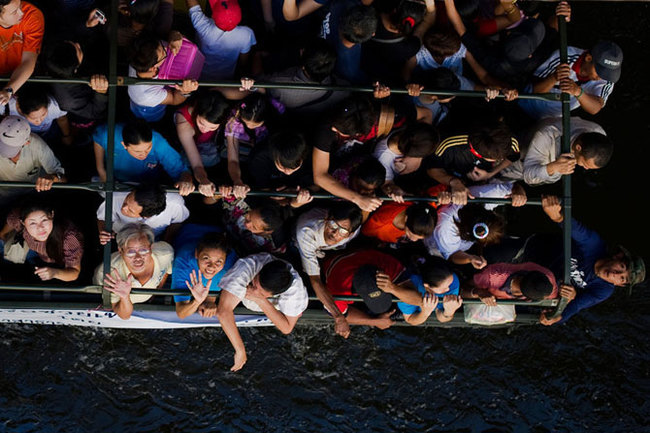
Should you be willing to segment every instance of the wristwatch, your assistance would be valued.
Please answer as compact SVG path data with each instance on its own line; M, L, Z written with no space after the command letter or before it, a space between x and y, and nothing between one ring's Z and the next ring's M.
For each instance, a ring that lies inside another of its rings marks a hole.
M8 95L11 97L13 95L14 91L11 87L7 87L2 90L5 91L10 94Z

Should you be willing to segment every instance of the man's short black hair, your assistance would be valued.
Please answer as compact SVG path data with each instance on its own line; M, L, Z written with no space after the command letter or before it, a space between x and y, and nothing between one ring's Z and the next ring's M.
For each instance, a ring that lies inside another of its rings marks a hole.
M321 82L331 75L335 67L336 61L336 53L329 43L323 39L316 38L307 45L302 52L301 57L301 65L309 78L317 82Z
M362 135L368 134L371 130L376 120L376 116L374 106L368 97L361 95L353 95L345 100L337 107L335 116L332 122L332 126L336 128L340 133L351 136Z
M147 218L160 214L166 209L166 195L165 190L160 184L144 183L136 186L133 190L135 201L143 208L140 214L140 217Z
M158 12L160 0L139 0L135 1L130 1L128 4L129 18L134 21L138 23L146 25L151 22Z
M420 272L423 282L431 286L438 286L453 273L448 262L440 257L429 256L423 264L419 266Z
M80 64L77 55L76 47L69 41L58 40L48 49L45 61L47 69L53 76L61 78L69 78L74 76Z
M153 137L153 131L149 124L144 119L135 119L124 125L122 133L122 138L125 146L134 145L145 142L151 142Z
M330 207L328 213L328 218L335 221L350 220L350 232L352 233L355 231L361 226L363 217L360 208L351 202L345 201L339 201L333 203Z
M367 158L352 170L351 177L354 177L369 185L375 185L378 187L382 185L385 181L386 175L386 168L375 158Z
M457 11L463 20L464 21L471 21L478 16L479 12L480 0L455 0L455 4Z
M404 131L400 133L398 140L398 149L404 156L420 158L426 157L434 152L439 142L439 135L435 127L429 124L417 122L416 123L408 125Z
M273 260L263 266L259 273L259 283L262 288L270 292L275 296L283 293L287 291L293 282L293 276L290 271L289 266L286 262L279 260Z
M225 233L221 232L208 232L202 236L196 247L197 254L204 250L209 249L221 250L228 254L230 250L230 243Z
M512 150L512 135L508 127L503 122L499 122L495 125L491 126L485 126L481 127L469 134L469 140L473 148L483 157L496 160L505 160Z
M581 147L580 152L585 159L594 159L594 162L597 167L601 168L607 165L610 160L613 153L613 149L614 147L612 142L606 135L595 132L590 132L579 135L578 140Z
M253 210L259 209L261 218L265 225L267 231L274 232L282 227L287 219L287 214L283 206L281 206L271 199L265 199L258 202L252 209Z
M363 43L372 38L376 31L378 20L376 11L372 6L357 5L347 10L341 18L339 24L339 30L342 37L349 42L356 44Z
M406 226L413 234L420 236L428 236L432 234L437 221L437 211L427 203L416 203L418 204L413 204L406 209Z
M129 55L129 64L139 73L148 72L158 61L158 49L161 45L160 40L155 36L146 32L134 40L130 48Z
M49 93L44 85L37 83L25 83L16 94L16 98L21 112L26 115L43 108L47 108L49 104Z
M433 69L416 71L413 75L410 81L419 84L425 88L425 90L438 90L455 91L460 89L461 84L459 79L455 73L449 69L444 67L443 67ZM443 99L449 98L448 96L444 96Z
M437 62L441 63L443 59L456 53L461 48L461 39L457 32L450 29L445 29L433 27L425 33L423 40L423 44Z
M542 300L551 294L553 289L551 281L549 281L548 277L539 271L530 271L525 273L520 281L520 289L523 295L527 298L534 301L538 301Z
M283 167L289 169L298 169L302 164L308 150L307 144L304 138L300 133L292 131L281 131L271 136L269 140L269 146L273 160L278 163Z

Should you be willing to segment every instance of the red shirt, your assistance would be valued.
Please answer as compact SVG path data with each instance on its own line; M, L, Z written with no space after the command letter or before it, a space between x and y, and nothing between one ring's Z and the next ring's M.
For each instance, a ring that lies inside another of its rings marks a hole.
M44 30L44 18L42 12L32 4L26 2L22 2L21 9L24 15L21 21L17 24L9 28L0 27L0 76L10 75L21 63L23 52L29 52L40 53Z
M348 296L352 295L352 284L355 272L363 265L373 265L389 276L395 283L405 270L404 266L395 258L387 254L374 250L362 250L356 252L332 256L326 259L323 264L323 269L326 285L330 293L335 296ZM351 301L335 301L336 305L342 313L346 312L349 304L354 303Z
M531 262L521 263L522 264L499 263L492 264L473 276L474 285L478 288L483 289L487 289L496 299L513 299L513 297L501 289L511 275L520 271L537 271L541 272L548 278L551 283L553 288L552 293L545 299L555 299L558 295L558 289L556 280L552 272L546 268Z

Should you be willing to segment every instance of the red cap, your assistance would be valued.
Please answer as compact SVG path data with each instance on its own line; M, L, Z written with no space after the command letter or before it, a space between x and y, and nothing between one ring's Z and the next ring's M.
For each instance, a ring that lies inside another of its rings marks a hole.
M212 16L217 27L224 31L231 31L240 23L242 16L240 7L237 0L210 0L210 4L212 11Z

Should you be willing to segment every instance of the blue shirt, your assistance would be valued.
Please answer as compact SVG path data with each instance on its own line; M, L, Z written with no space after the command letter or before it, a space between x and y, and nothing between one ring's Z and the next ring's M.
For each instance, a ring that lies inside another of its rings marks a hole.
M614 285L596 276L594 266L597 260L608 256L605 241L593 230L588 229L576 220L572 218L571 223L573 245L571 263L571 283L576 289L577 294L574 300L570 302L562 314L561 324L580 311L602 302L611 296L615 289Z
M165 138L157 132L153 131L152 138L152 149L144 160L140 160L130 155L122 144L123 140L122 133L124 125L118 123L115 127L114 144L114 168L115 180L123 182L141 182L159 180L160 170L164 170L172 180L177 181L183 172L189 171L188 167L183 161L179 153L171 147ZM100 125L93 134L93 140L103 148L107 149L108 134L107 125Z
M447 295L459 295L460 284L459 279L455 273L453 274L453 280L448 291L442 294L435 294L438 298L438 302L436 306L437 310L445 310L441 300ZM397 306L403 315L411 315L421 311L420 307L398 301ZM426 291L421 276L413 274L410 278L420 294L425 295Z
M182 227L178 234L174 246L176 255L173 264L171 290L188 290L186 282L190 280L190 275L193 270L198 274L199 269L197 260L194 253L199 241L206 233L215 232L222 232L220 228L206 225L188 224ZM223 269L212 278L212 283L210 287L210 291L221 291L219 284L222 278L237 260L237 256L233 249L227 256ZM174 302L182 302L191 300L191 296L190 295L174 296ZM204 285L208 284L209 280L203 277L202 281Z

